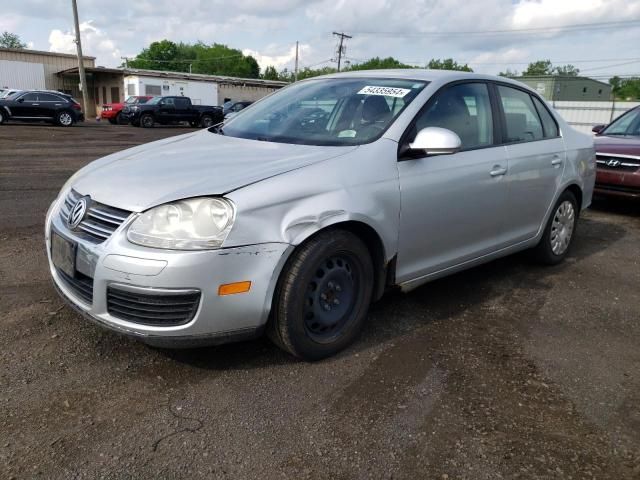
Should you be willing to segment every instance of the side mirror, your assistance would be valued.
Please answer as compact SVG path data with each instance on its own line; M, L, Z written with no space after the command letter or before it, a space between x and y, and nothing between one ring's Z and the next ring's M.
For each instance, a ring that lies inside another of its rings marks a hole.
M21 98L17 100L18 103L22 103L24 102L24 98Z
M419 131L415 139L409 146L411 151L422 151L428 155L435 155L452 154L458 152L461 148L461 141L458 135L454 132L450 130L438 127L428 127Z
M598 134L602 132L606 127L606 125L602 124L598 124L600 125L597 125L592 128L592 132Z

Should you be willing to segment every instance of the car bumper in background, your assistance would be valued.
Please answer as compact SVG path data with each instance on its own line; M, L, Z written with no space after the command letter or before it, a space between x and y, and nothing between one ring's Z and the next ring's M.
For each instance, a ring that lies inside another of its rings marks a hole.
M79 238L67 228L60 216L56 200L47 214L45 237L50 272L57 290L65 300L88 319L111 330L137 338L147 343L165 347L181 347L214 344L252 337L260 333L266 323L277 278L292 247L287 244L273 243L206 251L178 251L155 249L137 246L128 242L125 231L135 214L126 221L103 243L95 244ZM75 260L77 269L72 279L53 264L51 250L52 232L76 244ZM251 281L249 292L221 296L220 285ZM175 321L175 315L180 315L180 321Z
M633 172L617 172L598 168L594 193L601 195L635 198L640 198L640 170Z

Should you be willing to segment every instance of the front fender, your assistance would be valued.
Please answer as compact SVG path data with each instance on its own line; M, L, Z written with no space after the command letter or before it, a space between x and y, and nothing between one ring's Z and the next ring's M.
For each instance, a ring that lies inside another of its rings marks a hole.
M298 245L315 233L338 223L355 221L366 225L378 233L388 262L397 252L400 199L397 164L397 143L387 139L381 139L371 144L364 145L346 154L260 181L226 195L237 205L236 221L225 243L225 247L275 241Z

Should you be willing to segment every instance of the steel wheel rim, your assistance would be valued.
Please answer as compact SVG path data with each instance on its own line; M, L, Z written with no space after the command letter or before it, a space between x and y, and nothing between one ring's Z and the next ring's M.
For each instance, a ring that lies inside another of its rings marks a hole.
M356 303L359 289L359 280L353 259L346 255L338 254L327 258L318 265L312 279L308 283L304 301L304 327L310 338L319 343L330 343L340 336L347 327Z
M143 119L143 125L147 127L152 126L153 124L153 118L147 115Z
M559 205L554 214L551 228L550 241L552 252L556 255L562 255L568 248L570 244L575 224L575 210L573 205L570 201L566 200Z
M205 116L204 118L203 116L202 122L204 127L207 128L211 127L213 124L213 119L210 117Z
M72 118L70 114L66 113L63 113L59 115L59 120L61 124L67 126L71 124L72 122Z

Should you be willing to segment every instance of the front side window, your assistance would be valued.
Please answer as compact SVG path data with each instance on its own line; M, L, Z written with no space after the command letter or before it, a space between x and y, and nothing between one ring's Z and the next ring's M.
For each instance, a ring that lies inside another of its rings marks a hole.
M294 84L279 91L263 100L241 115L233 118L220 132L224 135L266 141L297 144L339 146L369 143L380 137L409 103L423 90L427 82L402 79L368 78L341 78L337 79L314 79Z
M637 108L624 114L613 122L601 133L607 135L619 135L640 136L640 108Z
M489 146L493 144L493 120L489 94L487 85L483 83L456 84L437 94L435 98L429 101L425 110L418 115L415 122L415 129L412 133L412 139L422 129L428 127L439 127L453 131L460 137L463 150Z
M506 137L505 142L508 143L533 141L544 138L543 130L541 122L530 95L524 91L513 88L502 86L498 86L498 91L505 117Z

